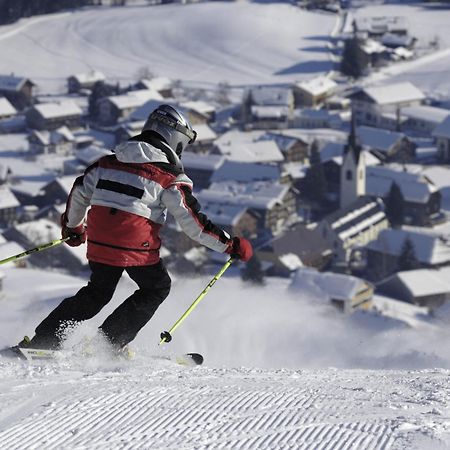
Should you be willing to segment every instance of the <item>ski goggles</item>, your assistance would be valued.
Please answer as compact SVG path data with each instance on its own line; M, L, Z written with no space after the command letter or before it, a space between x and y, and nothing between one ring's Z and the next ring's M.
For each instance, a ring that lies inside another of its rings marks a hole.
M166 125L185 135L190 139L189 144L193 144L197 137L197 132L189 128L182 124L175 118L164 111L156 110L150 116L151 119L157 121Z

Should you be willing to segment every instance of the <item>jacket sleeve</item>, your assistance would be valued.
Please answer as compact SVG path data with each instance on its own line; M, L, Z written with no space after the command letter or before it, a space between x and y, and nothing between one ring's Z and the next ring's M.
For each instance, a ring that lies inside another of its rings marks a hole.
M206 215L200 212L201 207L197 199L193 196L191 184L187 183L175 183L164 190L161 198L168 211L172 214L184 232L192 239L209 248L218 252L223 253L227 249L230 238L229 234L211 222Z
M95 182L97 174L97 163L95 163L87 168L84 174L75 180L67 201L65 214L67 219L67 226L70 228L74 228L83 223L87 210L90 205L90 201L95 187Z

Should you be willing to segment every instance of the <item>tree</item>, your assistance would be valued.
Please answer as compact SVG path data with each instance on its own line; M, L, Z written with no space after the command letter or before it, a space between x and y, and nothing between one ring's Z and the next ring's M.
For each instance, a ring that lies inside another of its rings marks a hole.
M305 198L321 203L324 199L327 191L327 184L324 170L320 154L318 142L316 140L312 143L311 147L310 166L305 175L303 186Z
M396 228L400 227L403 223L404 219L404 199L400 188L396 182L393 182L387 197L385 201L385 212L388 219L391 225Z
M361 77L364 73L368 65L368 60L361 47L362 43L361 39L357 37L355 32L353 37L345 41L340 70L344 74L351 77L356 78Z
M397 264L399 271L406 271L418 269L421 266L416 256L415 248L413 243L409 237L407 237L404 242L401 249Z
M247 263L245 267L241 273L241 277L243 281L247 281L253 284L258 285L264 285L265 283L264 274L262 270L262 266L260 261L257 256L253 256Z

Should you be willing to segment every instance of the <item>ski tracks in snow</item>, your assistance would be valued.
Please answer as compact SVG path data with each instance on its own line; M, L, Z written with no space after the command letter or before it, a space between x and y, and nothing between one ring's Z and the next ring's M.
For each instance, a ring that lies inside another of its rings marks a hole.
M0 449L269 449L366 449L445 448L450 441L450 371L402 371L328 370L306 371L243 369L183 368L170 362L146 358L131 363L88 370L61 364L48 364L42 367L0 361Z

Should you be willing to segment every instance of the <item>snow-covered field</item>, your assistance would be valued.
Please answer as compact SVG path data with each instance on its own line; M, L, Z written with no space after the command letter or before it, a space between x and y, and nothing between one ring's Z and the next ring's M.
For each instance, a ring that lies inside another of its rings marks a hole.
M136 6L108 9L90 9L79 12L50 15L23 20L14 25L0 28L0 73L14 73L30 78L37 83L42 91L64 91L66 77L93 69L101 70L107 76L125 83L134 80L139 69L146 67L156 75L200 83L216 83L227 80L230 84L282 82L311 77L332 68L327 42L337 20L334 15L307 12L288 4L273 4L213 2L190 5L166 5L155 7Z

